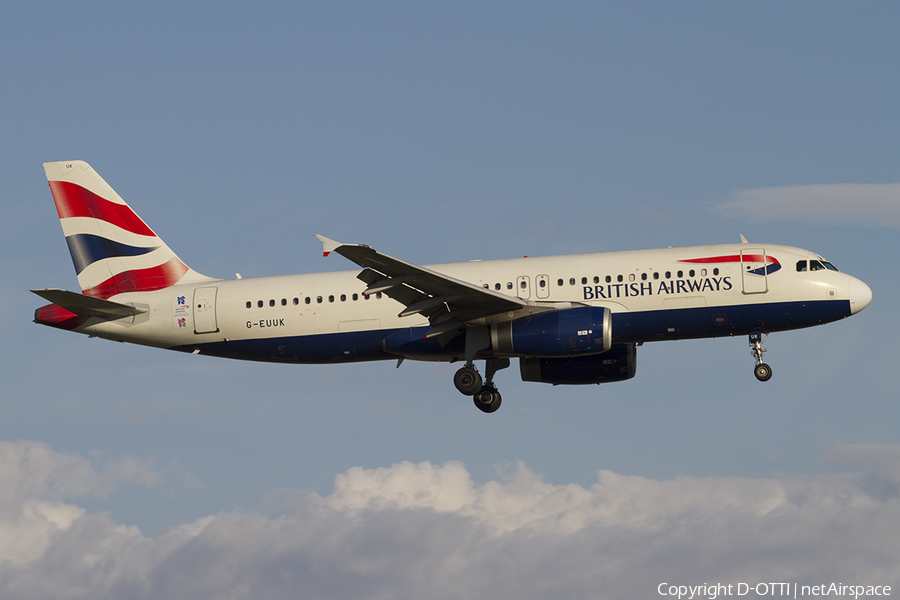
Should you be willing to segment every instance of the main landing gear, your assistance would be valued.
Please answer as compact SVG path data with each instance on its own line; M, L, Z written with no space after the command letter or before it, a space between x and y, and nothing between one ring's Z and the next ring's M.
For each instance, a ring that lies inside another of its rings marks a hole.
M509 358L500 358L496 359L486 359L486 376L484 381L476 369L472 361L467 362L463 367L458 370L454 376L454 385L462 394L472 396L476 407L486 413L492 413L499 409L502 400L500 394L493 383L493 376L498 370L509 367L510 363Z
M767 350L762 347L762 343L768 334L763 337L759 331L754 331L749 333L749 342L751 349L751 354L757 363L754 369L754 374L757 379L762 382L768 381L772 376L772 368L767 364L762 362L764 352Z

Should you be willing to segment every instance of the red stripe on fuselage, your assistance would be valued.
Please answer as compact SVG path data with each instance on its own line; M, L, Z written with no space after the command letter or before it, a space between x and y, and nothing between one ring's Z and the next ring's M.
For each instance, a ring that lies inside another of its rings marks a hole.
M75 217L82 217L95 218L112 224L125 230L136 234L148 236L155 236L148 226L127 206L109 201L76 184L62 181L49 181L60 219Z
M678 262L703 264L716 263L745 262L767 262L780 265L779 261L772 256L762 255L731 255L729 256L724 256L704 258L680 260Z
M83 290L83 294L104 299L122 293L144 291L151 291L166 288L178 282L188 270L187 266L175 256L167 262L156 267L122 272L91 288Z

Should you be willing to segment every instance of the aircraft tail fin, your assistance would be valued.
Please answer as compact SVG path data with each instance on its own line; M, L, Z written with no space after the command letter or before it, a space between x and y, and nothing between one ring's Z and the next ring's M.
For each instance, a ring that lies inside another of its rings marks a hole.
M206 281L211 279L190 269L147 225L103 179L85 162L81 161L45 162L44 167L83 295L104 299L126 292L149 291L165 288L178 283Z

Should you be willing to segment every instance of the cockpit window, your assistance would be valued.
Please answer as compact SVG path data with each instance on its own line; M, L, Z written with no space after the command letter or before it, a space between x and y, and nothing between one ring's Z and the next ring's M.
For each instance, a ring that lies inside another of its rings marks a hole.
M802 260L798 261L796 267L798 272L826 270L829 270L837 272L839 271L833 264L823 259L819 260Z

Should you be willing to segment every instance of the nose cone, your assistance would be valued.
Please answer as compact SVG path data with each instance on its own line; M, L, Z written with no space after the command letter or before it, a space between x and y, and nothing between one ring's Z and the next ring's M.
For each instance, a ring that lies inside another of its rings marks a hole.
M872 298L872 290L863 282L856 278L851 278L849 285L849 297L851 314L856 314L865 308L870 302Z

